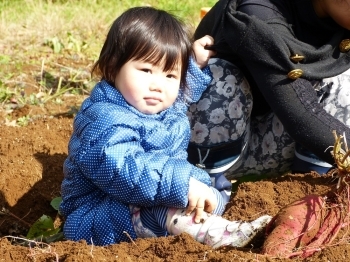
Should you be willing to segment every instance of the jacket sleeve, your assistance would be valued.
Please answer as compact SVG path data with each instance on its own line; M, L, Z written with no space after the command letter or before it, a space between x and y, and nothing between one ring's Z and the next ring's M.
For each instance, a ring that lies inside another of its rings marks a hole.
M298 41L293 35L289 25L280 20L271 20L267 23L262 22L257 18L232 10L223 13L224 17L221 29L232 52L239 56L248 70L268 104L278 117L289 134L298 142L329 163L334 162L330 152L325 150L334 144L333 129L339 134L345 133L350 144L350 129L345 125L324 111L318 102L316 94L310 80L325 78L329 72L328 67L335 71L331 74L337 74L342 73L335 55L326 65L319 62L322 53L331 52L332 46L326 45L318 49ZM307 52L306 56L309 60L310 64L294 64L290 59L290 55L300 53L296 48L301 48ZM288 79L287 75L289 71L300 68L304 71L303 77L296 80ZM260 99L255 96L254 100Z
M103 113L100 109L100 115L96 121L86 126L79 139L84 142L85 147L81 147L77 161L79 168L87 179L105 193L113 197L120 202L144 206L161 205L182 208L187 205L188 198L189 178L193 177L200 181L209 184L210 182L209 176L203 171L190 164L186 159L186 154L179 153L173 155L166 152L167 148L153 148L143 149L147 146L141 137L145 137L144 129L139 119L134 119L128 114L124 114L117 111L107 110ZM153 138L148 139L156 139L160 137L153 133ZM96 107L90 111L96 113ZM89 112L85 112L84 115L89 115ZM102 131L100 127L106 127Z
M180 92L180 99L182 99L187 106L192 103L197 102L210 83L212 79L212 75L208 65L202 69L199 68L195 61L193 57L190 57L190 61L188 70L186 76L186 87L182 87L183 92Z

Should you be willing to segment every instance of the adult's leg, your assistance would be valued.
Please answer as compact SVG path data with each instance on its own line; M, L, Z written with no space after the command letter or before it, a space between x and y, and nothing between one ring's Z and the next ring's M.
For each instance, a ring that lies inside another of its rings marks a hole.
M350 69L340 75L330 78L325 79L319 83L319 87L317 87L319 94L319 101L327 112L346 125L350 128Z
M346 125L350 127L350 69L340 75L333 77L324 79L321 81L314 83L314 86L317 91L319 102L323 107L325 111ZM321 174L326 172L332 167L331 163L327 163L321 160L308 150L297 144L295 152L296 156L293 165L294 172L307 172L314 170Z
M226 177L231 178L249 175L253 175L257 176L262 175L268 175L275 176L284 174L290 171L293 162L295 142L286 131L280 121L274 113L270 113L258 117L252 118L251 122L249 136L247 136L247 148L243 153L239 163L233 166L226 172Z
M331 164L321 160L316 155L304 148L299 143L295 144L293 140L284 129L277 117L272 113L252 119L251 124L251 136L249 140L249 150L245 158L241 158L244 160L244 164L235 169L234 165L228 172L232 173L239 176L249 174L281 174L289 171L302 173L316 171L320 174L326 173L332 166ZM314 82L314 86L317 91L319 102L327 112L350 127L350 70L349 70L340 75Z
M191 105L188 111L188 116L191 126L191 140L188 149L189 161L194 164L204 169L211 175L213 184L228 200L231 189L231 183L224 177L224 172L234 165L239 161L247 142L248 129L252 107L252 97L248 83L239 69L234 65L222 59L209 59L209 66L213 75L213 80L198 102Z
M221 190L216 181L224 174L228 179L249 174L272 174L277 175L287 172L290 168L294 154L294 142L284 129L281 123L273 113L251 119L251 112L253 104L253 99L249 85L239 68L232 64L220 59L210 59L209 64L214 79L202 96L200 101L189 108L188 115L191 125L192 133L191 142L188 150L190 162L206 169L212 177L216 176L212 185Z

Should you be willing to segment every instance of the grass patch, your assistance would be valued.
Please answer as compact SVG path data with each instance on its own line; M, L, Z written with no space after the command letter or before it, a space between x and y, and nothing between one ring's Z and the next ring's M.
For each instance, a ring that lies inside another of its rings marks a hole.
M91 79L90 72L91 67L96 60L98 56L106 35L112 22L126 9L137 6L151 6L169 11L194 29L200 20L200 8L206 6L212 6L218 1L214 0L150 0L146 1L136 0L123 1L105 0L13 0L9 1L0 1L0 65L2 69L0 73L0 98L1 110L6 107L6 113L15 108L28 104L42 105L49 101L62 101L63 96L69 94L86 96L98 79Z

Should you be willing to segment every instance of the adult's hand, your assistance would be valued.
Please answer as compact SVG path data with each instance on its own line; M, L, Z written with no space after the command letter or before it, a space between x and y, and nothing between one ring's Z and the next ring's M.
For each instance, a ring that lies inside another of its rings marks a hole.
M205 67L208 63L209 59L216 54L216 52L212 50L206 49L205 47L211 46L214 44L214 40L212 36L207 35L195 41L193 44L194 57L197 64L200 68L201 68Z

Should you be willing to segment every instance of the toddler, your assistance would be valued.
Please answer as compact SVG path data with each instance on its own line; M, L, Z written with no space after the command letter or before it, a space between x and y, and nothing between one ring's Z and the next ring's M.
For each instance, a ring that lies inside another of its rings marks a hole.
M135 7L124 12L112 25L92 72L100 74L101 80L92 91L90 97L84 101L74 121L73 133L69 143L68 156L64 164L64 179L62 185L62 202L59 210L65 218L64 233L67 239L78 241L84 238L89 244L106 245L126 241L130 238L166 236L187 232L200 242L216 247L224 245L243 246L253 238L256 229L262 227L270 220L270 216L263 216L251 223L231 222L221 218L226 203L219 192L212 185L207 171L188 163L186 150L190 137L190 128L186 112L189 104L197 101L212 79L207 65L209 58L215 53L203 47L213 44L213 39L206 35L192 44L183 24L167 12L148 7Z

